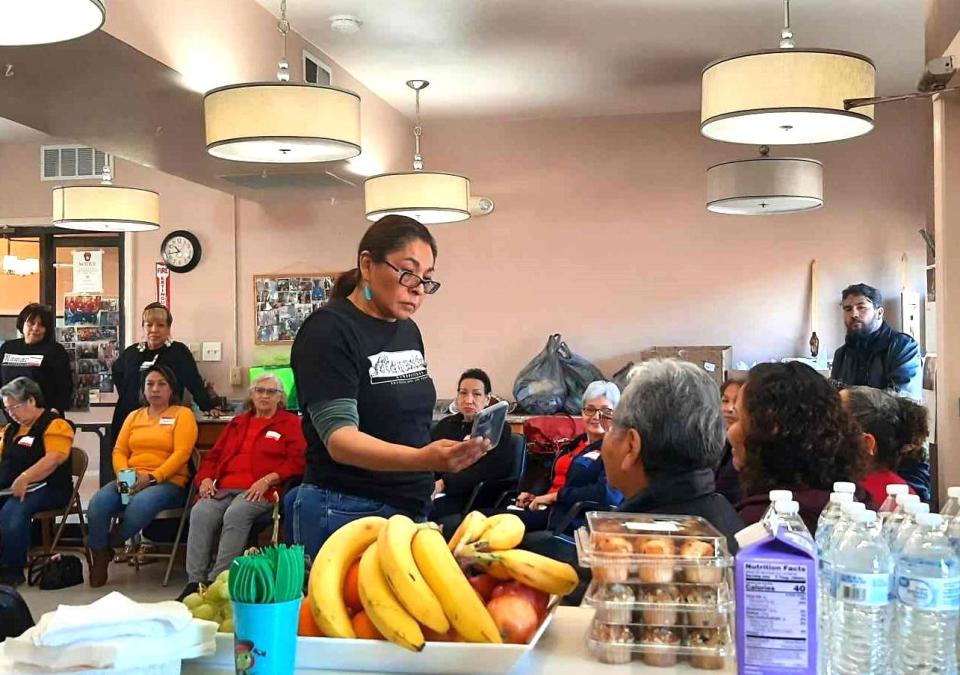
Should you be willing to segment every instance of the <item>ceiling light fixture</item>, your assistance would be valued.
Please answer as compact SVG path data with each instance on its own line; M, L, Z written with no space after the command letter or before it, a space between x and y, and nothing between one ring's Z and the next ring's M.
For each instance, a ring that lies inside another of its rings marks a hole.
M330 17L330 29L335 32L346 34L355 34L360 31L362 25L362 21L356 17L351 15L342 15L335 15Z
M705 66L702 75L701 132L709 138L733 143L781 145L830 142L859 136L873 130L874 112L872 105L856 111L845 109L845 99L874 97L876 72L873 62L865 56L850 52L819 49L796 49L790 27L789 0L784 0L784 27L781 32L780 49L753 52L719 60Z
M103 3L99 0L4 0L0 5L0 46L19 46L54 43L73 39L86 35L99 29L105 21L105 11Z
M802 212L820 208L823 204L823 168L821 163L813 159L799 158L778 158L768 157L769 148L761 145L759 158L727 162L711 166L707 172L707 209L715 213L737 215L770 215Z
M6 237L7 247L7 251L2 260L2 273L9 275L26 276L39 273L40 267L38 258L30 258L20 259L18 256L11 253L11 242L14 240L10 237Z
M409 216L425 224L434 224L463 221L469 218L470 182L468 178L457 174L423 171L423 160L420 148L422 129L420 114L420 92L430 84L425 80L411 80L406 82L407 86L414 90L416 98L415 152L412 172L388 173L369 177L364 181L366 214L368 220L375 221L387 215L394 214Z
M207 151L211 156L234 161L285 163L325 162L351 158L360 154L360 97L355 93L337 88L306 83L289 82L289 64L287 60L287 36L290 26L286 16L286 0L281 0L281 14L277 29L283 36L283 56L278 65L277 82L258 82L224 86L207 92L203 99Z
M141 232L159 229L159 193L150 190L112 185L110 165L106 163L103 170L103 177L101 185L63 186L53 189L53 224L64 229L103 232Z

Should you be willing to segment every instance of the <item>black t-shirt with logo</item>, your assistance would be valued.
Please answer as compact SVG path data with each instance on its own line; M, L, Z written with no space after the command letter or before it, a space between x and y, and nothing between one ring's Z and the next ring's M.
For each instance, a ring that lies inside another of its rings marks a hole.
M436 397L435 386L427 371L422 336L413 320L384 321L363 313L348 300L336 300L311 314L298 332L291 353L291 361L303 417L303 431L308 444L305 482L336 491L380 501L415 515L425 514L434 485L432 472L412 472L372 471L339 463L332 459L312 424L308 411L311 405L339 399L356 399L359 418L359 430L383 441L418 448L431 442L430 428Z

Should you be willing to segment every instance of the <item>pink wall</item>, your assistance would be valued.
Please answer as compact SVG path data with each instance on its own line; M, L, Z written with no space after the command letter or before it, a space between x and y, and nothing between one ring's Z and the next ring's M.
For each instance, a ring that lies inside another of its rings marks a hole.
M808 263L820 260L821 341L829 354L841 340L840 317L834 310L841 287L862 280L878 286L893 299L889 310L896 312L901 276L900 256L907 251L909 285L923 291L924 249L916 231L926 224L931 192L929 108L917 102L881 109L878 130L859 140L774 154L809 155L825 162L825 208L811 214L764 218L719 216L704 211L704 170L714 162L750 155L752 149L709 142L699 137L696 113L568 120L428 124L425 151L429 168L461 172L472 178L474 193L493 196L498 206L491 216L433 228L441 247L436 277L445 285L417 314L441 396L453 395L457 373L470 365L488 368L497 391L509 395L516 372L540 349L549 332L561 331L573 348L610 373L639 351L656 344L733 344L735 359L752 360L804 354L808 331ZM352 266L356 244L366 226L361 190L349 190L334 199L322 190L276 190L236 202L239 292L234 292L234 200L230 195L122 161L117 167L118 181L160 191L162 230L135 236L135 307L153 299L153 267L163 235L176 228L198 232L204 251L203 262L192 273L173 277L174 336L183 341L220 340L223 344L223 362L201 364L201 370L226 392L234 354L234 311L240 312L239 364L283 359L284 348L253 348L253 274L337 270ZM0 212L49 213L49 184L36 180L36 145L0 147Z

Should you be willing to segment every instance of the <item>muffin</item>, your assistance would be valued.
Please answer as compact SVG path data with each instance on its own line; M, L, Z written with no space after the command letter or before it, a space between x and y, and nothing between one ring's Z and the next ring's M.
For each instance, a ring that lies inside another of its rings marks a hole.
M701 649L708 653L695 654L690 656L690 665L699 669L719 670L725 666L725 658L716 653L709 653L709 650L717 651L723 644L720 630L711 628L700 628L687 631L686 640L688 646Z
M598 594L599 599L604 603L612 603L613 606L607 605L597 610L596 616L597 620L612 624L628 624L633 622L633 604L637 599L635 592L631 587L623 584L616 583L604 586Z
M647 586L640 594L641 601L650 605L660 605L656 607L645 607L640 614L643 623L656 626L675 626L678 621L678 613L676 605L680 598L677 587L672 585Z
M685 611L687 625L694 627L716 627L720 622L721 616L717 603L717 593L715 588L707 586L697 586L689 585L682 588L680 592L680 603L691 607Z
M596 643L591 645L591 649L599 661L610 664L625 664L631 661L635 639L632 630L628 627L594 622L591 628L590 636Z
M692 565L684 568L685 577L688 582L695 583L720 583L723 578L723 568L709 565ZM692 539L683 543L680 548L680 556L689 561L695 561L703 559L713 559L716 555L713 545L698 539Z
M627 560L633 553L633 546L629 539L621 536L606 534L593 534L593 544L596 551L601 557L606 558L623 555L625 559L624 564L608 563L593 566L592 573L593 577L600 581L611 583L623 583L629 578L630 566Z
M641 659L648 665L662 667L671 667L676 665L678 658L676 648L680 643L680 636L676 629L661 627L648 627L643 629L640 640L644 645L657 645L662 647L655 649L641 649Z
M675 572L673 558L676 554L676 548L672 540L661 538L650 538L637 543L637 552L647 559L640 563L639 572L639 577L642 582L662 584L673 582ZM668 558L663 563L657 562L653 559L659 557Z

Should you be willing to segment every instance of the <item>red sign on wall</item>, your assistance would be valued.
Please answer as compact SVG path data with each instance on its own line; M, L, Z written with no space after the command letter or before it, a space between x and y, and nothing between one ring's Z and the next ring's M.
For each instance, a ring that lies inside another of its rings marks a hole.
M157 301L169 309L171 308L171 289L170 272L164 262L156 262L156 277Z

